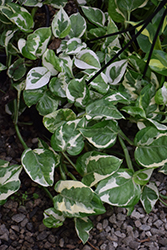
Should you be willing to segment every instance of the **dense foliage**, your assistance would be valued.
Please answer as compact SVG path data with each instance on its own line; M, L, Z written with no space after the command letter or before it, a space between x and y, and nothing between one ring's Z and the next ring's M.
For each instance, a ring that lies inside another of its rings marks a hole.
M129 215L133 210L135 205L140 201L148 214L157 201L161 196L154 182L149 181L154 170L167 174L167 128L166 124L167 84L166 80L167 72L167 34L166 1L151 0L101 1L102 5L100 9L96 6L96 0L93 6L89 1L77 1L78 12L68 16L64 9L66 1L49 0L43 1L20 0L15 3L9 0L0 1L0 29L1 33L0 44L0 52L6 54L6 65L0 63L0 71L7 70L7 74L10 79L13 90L17 92L17 98L7 105L6 109L12 116L17 134L25 149L21 157L21 165L12 165L6 161L0 160L0 204L4 203L8 197L20 188L19 175L23 168L33 181L46 188L54 185L55 197L50 196L54 206L44 211L44 224L48 227L60 227L67 217L74 219L77 234L84 244L88 239L90 230L93 226L89 216L105 213L104 203L114 206L126 207ZM19 114L34 104L39 113L43 118L43 124L52 135L49 143L40 139L38 148L34 149L28 148L20 134L18 124ZM50 5L56 11L49 25L36 27L35 18L37 11L44 6ZM130 140L123 128L136 124L134 140ZM61 177L58 182L54 182L54 172L59 171ZM115 151L114 147L119 144L124 154ZM60 46L54 48L54 42L61 39ZM130 157L128 149L135 153ZM72 174L74 168L77 175Z

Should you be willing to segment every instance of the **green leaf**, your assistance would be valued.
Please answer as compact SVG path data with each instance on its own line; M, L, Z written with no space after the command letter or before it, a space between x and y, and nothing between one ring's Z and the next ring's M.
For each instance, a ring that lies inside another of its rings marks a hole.
M99 69L101 68L100 64L99 59L96 54L92 50L88 49L85 49L81 51L75 56L74 60L75 66L81 69Z
M86 6L81 6L83 12L86 17L87 17L89 21L97 26L103 27L105 23L106 19L105 20L105 15L100 9Z
M139 116L145 118L146 116L146 115L143 109L139 107L133 106L126 106L122 108L121 111L125 112L131 115L131 116L135 116L134 117L138 115Z
M117 91L112 91L111 93L106 96L105 97L104 99L109 102L113 104L114 105L116 105L118 103L126 104L130 104L130 101L127 97L125 93Z
M58 110L53 112L45 116L44 115L43 122L44 126L52 133L61 125L65 122L67 121L71 121L76 119L76 116L74 112L70 109L60 109Z
M7 69L7 67L1 63L0 64L0 72Z
M15 3L8 3L7 6L0 6L0 11L12 22L16 25L17 25L20 30L24 32L29 32L33 31L30 29L33 28L34 24L33 19L30 13L23 7Z
M154 183L153 184L152 182L147 185L143 187L141 196L140 200L146 212L149 213L151 212L153 208L159 197L159 193L157 188Z
M54 182L54 171L55 167L57 167L59 163L59 156L57 155L52 151L47 149L42 148L38 148L33 150L31 149L26 149L23 153L21 157L21 161L24 168L26 172L33 181L43 186L52 186Z
M89 90L85 82L85 77L84 77L80 79L72 79L69 83L66 89L66 94L67 98L70 103L74 103L75 105L75 106L83 108L85 107L89 99Z
M8 69L8 76L14 80L14 81L18 81L19 80L24 76L26 72L26 68L25 64L24 59L20 58L16 60Z
M146 185L148 182L152 174L154 169L150 169L152 168L148 169L142 169L138 171L137 171L133 174L133 178L134 182L140 185Z
M64 216L69 217L75 217L77 218L94 215L101 214L105 212L105 209L100 199L96 193L93 190L82 183L78 181L66 180L68 181L58 181L55 186L55 191L59 193L61 193L60 194L54 197L54 208L62 212Z
M66 37L69 33L71 28L71 24L70 20L68 16L62 7L60 9L55 15L51 25L52 27L52 31L54 36L57 37L62 38Z
M100 73L94 80L90 82L90 86L94 89L98 91L98 92L102 94L106 94L108 91L109 90L108 79L104 73ZM88 74L89 76L87 80L88 80L98 71L92 70L91 69L92 73L89 74L88 72ZM86 70L85 73L87 74Z
M125 21L126 18L124 13L122 12L118 6L117 1L109 0L108 3L108 13L110 16L114 21L119 23L120 21L121 23Z
M52 148L56 151L66 151L71 155L78 155L82 150L84 146L84 143L83 138L78 128L80 121L80 119L75 119L77 120L69 121L67 122L58 127L54 132L54 133L51 138L51 144Z
M34 89L38 89L46 85L49 81L51 75L49 70L47 68L43 67L35 67L31 69L28 73L26 79L26 90Z
M21 183L19 177L20 173L22 169L22 166L18 165L8 165L11 164L7 161L1 160L0 158L0 205L3 205L6 201L7 198L14 193L20 188Z
M49 83L49 88L51 92L55 95L59 97L64 98L66 97L66 93L67 83L63 81L62 80L61 78L53 77Z
M149 64L150 68L154 71L162 75L167 76L167 55L164 51L160 50L153 50L152 56L150 61Z
M37 7L41 8L43 5L42 0L28 0L24 1L24 6L33 7Z
M44 66L50 71L51 75L57 75L58 72L61 72L62 69L60 65L60 61L58 57L56 56L54 51L52 50L47 49L43 55L42 58L42 62L43 66Z
M103 118L106 120L120 119L124 118L123 116L117 109L111 101L110 103L110 99L99 99L101 100L97 100L90 104L86 107L86 117L89 121L90 119L99 120Z
M65 218L60 211L58 211L54 208L51 207L51 208L45 210L44 213L44 217L43 222L46 227L51 228L57 228L63 225L63 223L65 220Z
M137 146L135 152L135 158L138 163L145 167L150 168L159 167L164 165L167 161L166 154L167 156L167 133L160 133L156 128L152 127L146 127L139 131L136 135L135 139L135 143Z
M24 90L23 93L23 97L25 102L28 107L30 107L38 102L43 95L45 91L46 87L46 86L43 87L39 89L33 90Z
M160 105L167 105L167 82L164 82L163 86L159 89L158 90L155 95L155 102Z
M93 127L81 128L79 129L82 134L94 147L102 149L111 147L112 146L115 144L117 137L118 130L117 123L116 121L103 121L91 126Z
M91 220L87 217L82 217L84 218L74 218L75 226L76 231L78 236L81 240L84 245L88 240L89 236L89 231L93 228L93 224Z
M68 40L66 44L67 48L65 49L65 53L69 55L74 55L80 52L81 50L86 48L87 47L86 43L82 43L81 39L79 38L74 38L76 37L72 38L69 40Z
M81 16L79 12L78 13L72 14L70 17L71 25L71 29L69 33L69 37L71 38L75 37L75 38L79 37L78 38L82 37L86 30L86 23L85 19Z
M111 85L117 85L121 80L126 70L127 64L127 60L121 60L116 62L115 62L111 64L107 68L105 73L108 78L110 86Z
M57 9L61 9L60 8L65 6L67 4L67 0L45 0L44 3L47 4L48 4L52 6Z
M99 183L95 192L98 194L102 201L114 206L124 207L128 207L133 206L139 201L141 192L140 187L138 184L134 183L131 171L126 169L119 169L118 171L109 177L103 180Z
M37 104L36 108L39 112L40 115L44 116L57 110L58 106L59 100L56 99L48 89L47 91L45 91L43 95L39 100Z
M94 151L90 151L82 155L77 159L76 166L77 171L83 176L82 181L84 184L91 187L95 185L100 181L113 174L118 170L122 162L122 160L114 156L108 155L98 152Z

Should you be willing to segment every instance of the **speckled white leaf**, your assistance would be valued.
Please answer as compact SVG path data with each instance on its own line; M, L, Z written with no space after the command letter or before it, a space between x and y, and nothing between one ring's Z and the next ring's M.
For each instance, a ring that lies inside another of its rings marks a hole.
M86 43L82 43L81 39L79 38L74 38L76 37L72 38L69 40L68 40L66 44L67 48L65 49L65 53L69 55L74 55L80 52L81 50L86 48L87 47Z
M98 56L93 51L89 49L85 49L81 51L75 56L74 60L75 66L81 69L100 69L101 67Z
M55 191L59 193L61 193L60 194L54 197L54 205L55 209L62 212L64 216L69 217L74 217L78 218L93 215L101 214L105 212L105 208L104 208L100 199L96 193L90 188L85 185L81 182L79 181L68 180L64 181L58 181L55 186Z
M43 222L46 227L51 228L56 228L63 225L63 223L65 220L65 218L59 210L58 212L55 208L51 207L51 208L45 210L44 213L44 217Z
M7 161L5 161L0 159L0 205L4 204L7 198L14 193L20 188L21 183L19 179L19 176L22 169L22 166L18 165L8 165L11 164Z
M82 155L77 159L76 166L78 172L83 176L82 181L84 184L91 187L95 185L100 181L115 173L119 168L122 162L122 160L116 157L111 155L107 155L96 151L91 151Z
M105 23L106 20L105 15L100 9L86 6L83 6L81 7L83 12L90 22L98 26L103 27Z
M43 66L47 68L50 71L51 75L58 75L56 74L62 70L60 65L60 61L58 57L56 56L54 51L52 50L47 49L44 53L42 57L42 62Z
M59 11L56 13L54 17L51 25L52 27L52 31L54 36L59 38L63 38L67 36L69 34L71 27L71 23L69 18L67 14L62 7L61 7Z
M51 75L49 70L47 68L43 67L34 67L36 68L32 68L28 73L26 79L26 90L34 89L38 89L46 85L49 81Z
M21 159L22 164L26 172L33 181L43 186L52 186L54 182L54 172L55 168L59 163L59 156L54 153L50 150L42 148L38 148L33 150L31 149L26 149L23 153Z
M93 228L93 224L91 220L87 217L82 217L84 218L74 218L75 225L75 229L79 238L80 238L83 244L84 244L88 241L89 235L89 231Z
M107 68L105 73L108 78L110 84L113 85L117 85L121 80L126 70L127 64L127 60L121 60L116 62L115 62L111 64Z
M133 179L135 182L136 183L140 185L146 185L148 182L152 174L154 169L148 168L150 169L143 169L136 171L133 175Z
M151 212L153 208L159 197L159 193L157 188L155 184L151 182L147 185L143 187L142 191L141 198L140 200L146 212L149 213Z
M83 35L86 30L86 22L84 18L83 18L79 12L78 13L72 14L70 17L71 25L71 29L69 35L70 38L77 37L78 37L78 38L83 36Z
M124 169L119 169L118 171L109 177L103 180L99 183L95 192L98 194L102 201L114 206L121 206L126 207L133 206L139 201L141 193L140 186L133 181L132 174L130 170Z

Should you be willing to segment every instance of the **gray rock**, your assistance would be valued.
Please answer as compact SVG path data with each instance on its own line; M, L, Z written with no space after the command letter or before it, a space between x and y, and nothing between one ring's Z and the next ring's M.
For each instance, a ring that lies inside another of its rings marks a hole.
M48 241L51 243L55 243L55 236L51 234L51 235L48 236Z
M107 246L108 245L104 243L104 245L103 243L100 247L100 250L106 250Z
M0 235L3 235L5 233L9 234L9 232L5 225L3 224L1 225L0 226Z
M139 219L144 217L145 215L144 214L140 214L140 213L134 210L133 211L130 217L134 219Z
M136 248L137 250L140 244L139 242L133 240L133 242L132 240L129 244L129 247L136 250Z
M145 231L146 231L150 230L150 226L146 225L141 225L140 228L140 230Z
M154 225L158 228L163 224L162 220L158 220L153 223L153 225Z
M103 230L103 226L102 223L98 223L96 227L99 231L102 231Z
M91 250L91 247L87 245L85 245L82 250Z
M136 220L135 222L135 226L139 228L141 225L141 221L140 220Z
M59 242L59 246L62 247L64 247L64 239L62 237Z
M161 236L165 234L165 232L157 229L155 228L151 228L150 230L153 236L154 235L160 235Z
M116 224L117 223L116 219L116 215L114 214L109 218L109 222L113 223L111 224Z
M2 235L0 235L0 240L3 240L8 241L9 239L9 234L5 233Z
M121 221L124 221L126 219L126 215L122 214L123 213L118 213L117 215L117 219Z
M12 229L17 232L21 231L20 230L19 226L15 225L11 225L11 229Z
M11 219L16 222L19 223L25 219L23 218L27 217L23 214L19 213L20 214L17 214L13 216L12 217Z
M121 238L125 238L126 236L126 234L119 232L121 231L117 231L116 230L115 235Z
M123 243L128 246L129 244L133 239L133 237L131 236L129 236L125 238L122 240Z
M20 226L21 224L21 228L22 226L24 228L28 222L29 221L28 218L26 218L21 222Z
M104 219L102 225L104 230L108 225L108 219Z
M46 231L41 232L37 237L37 240L40 241L44 240L47 236L48 236Z
M0 250L5 250L9 247L6 245L1 245L0 248Z
M158 242L162 245L165 246L167 246L167 239L165 238L159 238Z

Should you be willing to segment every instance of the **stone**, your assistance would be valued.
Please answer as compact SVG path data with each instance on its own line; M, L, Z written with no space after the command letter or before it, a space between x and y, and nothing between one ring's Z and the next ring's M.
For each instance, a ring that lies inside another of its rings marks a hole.
M0 226L0 235L3 235L5 233L9 234L9 232L5 225L3 224L1 225Z
M123 213L118 213L117 215L117 219L121 221L124 221L126 219L126 215L122 214Z
M59 242L59 246L62 247L64 247L64 239L62 237Z
M160 220L158 220L154 222L153 225L154 225L158 228L164 223Z
M99 231L102 231L103 230L103 226L102 223L98 223L96 227Z
M91 250L92 248L90 246L86 245L81 249L84 250Z
M150 226L146 225L141 225L140 228L140 230L145 231L146 231L150 230Z
M11 219L17 223L19 223L25 219L23 218L27 217L23 214L19 213L20 214L13 215Z
M41 232L37 237L37 240L40 241L44 240L48 235L47 235L46 231Z
M104 230L108 225L108 220L106 219L104 219L102 225Z
M11 229L12 229L17 232L21 231L20 230L19 226L15 225L11 225Z
M167 246L167 239L165 238L159 238L158 242L162 245L165 246Z
M55 243L55 236L51 234L51 235L48 236L48 241L51 243Z
M5 250L9 247L6 245L1 245L0 248L0 250Z
M100 250L106 250L107 246L108 245L104 243L100 246Z
M134 210L133 211L130 217L134 219L139 219L144 217L145 215L144 214L140 214L140 213Z
M0 240L3 240L8 241L9 239L9 234L5 233L2 235L0 235Z
M20 226L24 228L28 222L29 221L28 218L26 218L19 224L22 225Z
M134 241L129 242L129 247L133 249L138 249L138 248L140 244L139 242L132 240Z
M114 214L109 218L109 222L113 224L116 224L117 223L116 219L116 215Z
M135 222L135 226L139 228L141 225L141 224L140 220L136 220Z
M117 231L116 230L115 235L121 238L125 238L126 236L126 234L119 232L121 231Z

